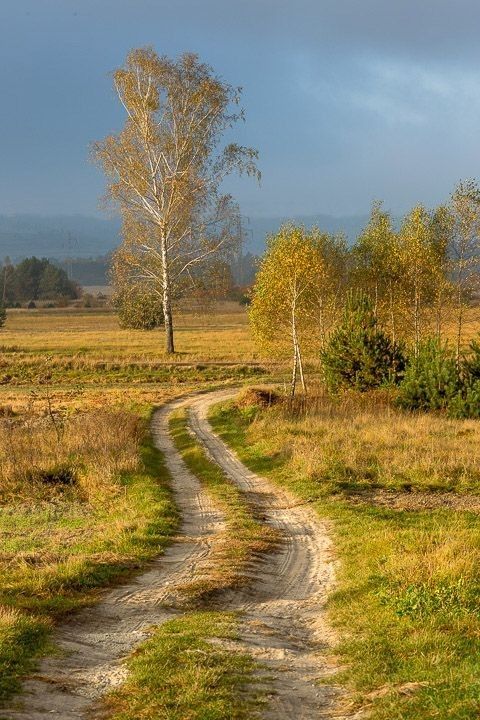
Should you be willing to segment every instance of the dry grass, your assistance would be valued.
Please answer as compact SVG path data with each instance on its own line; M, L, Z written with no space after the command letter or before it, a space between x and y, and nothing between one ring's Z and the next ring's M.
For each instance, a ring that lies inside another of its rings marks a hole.
M254 440L268 433L270 453L276 453L288 459L295 472L315 480L321 492L341 491L348 492L378 488L385 488L390 490L468 492L480 493L480 423L474 420L452 420L438 415L403 413L389 405L387 394L380 393L367 397L353 394L336 400L321 394L311 399L307 409L303 407L293 416L289 407L273 407L268 415L258 416L250 431Z
M358 694L358 705L366 709L371 720L425 720L478 719L480 710L478 667L480 627L480 587L478 577L480 558L480 517L476 514L440 506L435 510L392 509L370 503L354 504L350 498L364 488L380 485L386 495L399 486L409 489L408 497L425 490L461 491L479 493L479 421L456 421L433 415L406 415L388 407L384 394L370 398L352 396L336 403L320 395L305 414L276 406L240 408L232 404L212 409L211 420L215 428L253 470L265 474L334 521L334 540L339 559L337 591L330 600L330 610L343 638L339 650L345 667L344 678Z
M118 491L118 481L122 473L133 471L138 465L139 446L141 437L141 428L139 418L128 412L100 410L95 412L87 412L65 420L57 413L41 418L31 414L22 418L0 419L0 503L14 502L33 503L48 497L62 496L66 493L92 503L96 497Z
M25 361L31 353L35 359L39 356L67 357L86 362L98 360L121 361L152 361L164 359L163 331L124 330L119 327L116 315L112 312L89 310L67 309L61 310L9 310L6 327L0 332L0 344L4 349L22 353ZM236 303L220 303L209 315L179 314L176 321L177 330L176 339L178 352L175 359L179 361L252 361L258 359L249 330L246 310Z
M32 666L32 658L44 651L52 619L63 613L92 602L95 598L95 589L121 579L160 552L176 529L177 517L170 494L167 475L158 452L153 448L146 428L145 417L125 410L103 409L65 417L53 413L53 419L32 414L0 420L0 701L18 689L19 678Z

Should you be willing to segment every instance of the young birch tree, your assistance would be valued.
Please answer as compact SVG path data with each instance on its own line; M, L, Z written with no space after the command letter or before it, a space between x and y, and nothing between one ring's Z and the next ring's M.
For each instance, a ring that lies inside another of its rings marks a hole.
M433 305L434 324L436 337L440 342L446 317L450 314L454 292L454 287L451 276L452 264L450 255L451 251L454 219L449 208L443 205L435 209L431 214L431 220L430 224L432 241L433 261L434 272Z
M318 325L315 321L318 308L318 299L317 286L322 276L324 268L318 246L312 236L303 228L283 226L277 234L269 238L266 252L257 275L249 315L255 337L264 350L281 357L290 354L292 361L291 398L295 395L298 376L305 392L306 388L303 360L304 350L314 340L313 335Z
M433 303L438 275L438 257L435 251L434 238L429 214L423 206L419 205L413 208L411 212L406 216L399 235L399 255L401 266L401 279L405 300L405 306L407 325L413 338L414 352L417 357L423 333L427 328L428 314Z
M472 293L480 289L480 276L479 272L480 252L480 189L474 179L466 182L461 182L452 194L450 205L453 221L451 244L452 272L452 277L454 285L456 320L456 356L458 365L460 358L463 331L465 319L465 310L471 298Z
M115 90L126 113L124 129L94 145L93 156L102 165L109 179L108 195L120 209L124 222L123 243L116 257L116 265L124 264L123 277L151 287L162 299L165 322L166 352L174 353L174 330L172 312L172 298L179 282L206 259L224 250L235 240L236 208L230 196L220 193L224 177L235 170L258 178L255 150L234 144L220 148L221 138L226 130L243 118L243 111L239 108L240 90L227 84L193 54L184 54L177 60L157 56L152 48L134 49L128 56L124 66L113 73Z
M318 267L319 271L316 288L317 303L316 318L318 322L319 334L319 351L323 349L330 335L336 324L343 309L348 279L347 267L348 261L348 248L344 237L331 235L314 228L310 232L311 239L319 255Z
M401 272L398 243L398 236L393 227L390 214L384 211L380 202L374 202L368 224L358 239L352 250L352 269L351 274L352 284L354 288L360 289L368 295L372 301L375 318L384 322L389 329L393 343L397 342L401 321L400 315L401 301Z

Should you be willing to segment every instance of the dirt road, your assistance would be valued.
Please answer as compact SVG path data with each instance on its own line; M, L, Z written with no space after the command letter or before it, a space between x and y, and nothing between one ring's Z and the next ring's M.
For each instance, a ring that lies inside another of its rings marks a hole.
M265 522L280 530L284 539L277 552L259 560L245 589L216 599L216 608L241 611L241 630L240 649L249 652L265 666L262 675L270 677L272 691L262 715L266 720L340 718L338 711L339 690L332 685L318 685L318 680L326 681L334 669L325 657L334 637L325 619L325 601L334 581L334 566L328 529L309 508L296 506L291 497L247 469L213 432L206 418L209 406L232 395L231 390L173 402L156 413L153 422L154 441L164 455L173 480L175 498L183 519L179 537L150 568L130 583L107 593L99 604L81 612L58 628L54 638L58 648L57 654L42 661L37 673L25 683L23 695L7 710L0 711L0 717L16 720L37 720L56 717L66 720L85 718L97 699L125 679L124 657L147 637L152 626L161 624L178 612L170 606L176 587L206 571L215 538L223 529L223 517L212 504L198 481L187 469L168 436L168 414L177 407L190 404L190 426L213 459L247 496Z
M190 427L211 457L247 496L267 523L280 531L284 540L278 552L269 556L257 567L255 580L243 591L234 595L229 601L230 607L242 611L242 637L247 650L266 666L268 674L273 678L273 692L263 718L306 720L321 718L340 717L337 710L340 691L333 686L316 684L319 679L326 681L335 669L327 660L326 653L335 638L325 618L325 601L334 584L334 564L328 528L310 508L296 504L295 499L267 481L249 471L213 431L206 417L210 405L230 398L233 392L220 391L199 397L190 404Z

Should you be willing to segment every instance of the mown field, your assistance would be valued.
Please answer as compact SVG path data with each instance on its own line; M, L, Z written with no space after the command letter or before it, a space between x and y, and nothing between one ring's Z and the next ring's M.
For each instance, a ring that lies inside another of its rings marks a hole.
M165 356L162 331L142 331L120 329L115 313L99 310L9 310L7 323L0 333L0 408L41 411L49 394L53 404L63 412L120 403L146 404L154 402L160 392L162 396L171 397L200 385L258 378L264 374L264 362L258 357L249 331L246 311L236 303L220 303L212 316L181 312L178 317L177 352L173 361Z
M12 311L0 339L0 701L12 693L36 657L47 650L51 628L60 617L97 599L100 588L123 580L166 546L179 522L161 456L152 447L147 421L152 407L183 393L225 384L254 384L283 378L283 368L265 364L255 351L244 308L224 304L214 316L183 315L179 320L177 366L164 356L161 332L121 331L113 314L96 311ZM338 587L329 604L330 617L339 630L342 680L351 691L349 711L363 706L377 720L449 719L472 720L480 714L478 666L480 659L480 589L477 576L480 557L480 422L472 420L450 420L440 415L408 414L395 409L384 391L361 397L353 394L334 401L320 392L305 406L262 408L254 404L218 408L211 421L251 468L282 484L330 520L339 560ZM181 628L169 627L138 659L132 658L132 686L144 687L147 670L152 694L159 690L150 670L153 662L174 668L177 653L195 647L204 654L205 623L219 626L217 634L236 632L223 618L190 615ZM198 474L212 472L209 482L214 489L219 479L189 447L181 426L177 442ZM150 698L131 700L127 691L114 702L120 717L136 717ZM171 697L188 689L196 669L186 665L186 674L162 679ZM236 659L215 657L215 673L225 681L224 668L242 674ZM212 688L204 684L200 689L207 709ZM191 718L208 716L196 714L195 698L188 697ZM468 325L470 335L477 331L475 310ZM247 517L243 530L258 541ZM223 702L232 705L231 686Z

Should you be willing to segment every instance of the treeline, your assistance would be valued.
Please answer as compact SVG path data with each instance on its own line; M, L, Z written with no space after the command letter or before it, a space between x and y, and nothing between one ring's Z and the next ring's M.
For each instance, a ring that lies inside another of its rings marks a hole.
M439 348L448 343L459 372L465 332L466 313L475 301L480 287L480 189L475 181L459 183L447 204L430 211L421 205L413 207L397 231L389 213L377 202L373 207L369 223L351 248L342 237L294 226L286 226L269 239L266 254L261 264L252 295L251 319L255 335L265 350L277 356L292 355L292 394L298 377L305 387L304 359L323 357L340 325L349 321L353 332L352 316L367 327L373 322L376 331L381 332L391 345L387 355L398 360L399 350L406 359L405 366L411 365L409 358L419 359L426 341L433 338ZM365 346L356 361L372 362ZM400 378L392 369L391 377Z
M49 301L70 300L79 297L81 292L77 284L69 279L66 272L45 258L40 259L34 256L23 260L14 266L7 258L0 267L0 304L6 308L25 303L33 303L37 301Z

